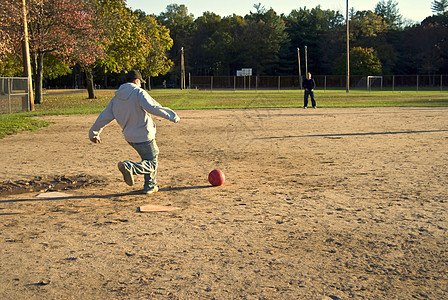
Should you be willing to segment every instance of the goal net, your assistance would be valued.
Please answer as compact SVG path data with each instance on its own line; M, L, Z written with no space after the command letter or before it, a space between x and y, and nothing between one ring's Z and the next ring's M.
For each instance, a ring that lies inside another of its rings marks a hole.
M380 87L381 91L383 87L383 76L367 76L367 89L370 90L373 88L371 87Z

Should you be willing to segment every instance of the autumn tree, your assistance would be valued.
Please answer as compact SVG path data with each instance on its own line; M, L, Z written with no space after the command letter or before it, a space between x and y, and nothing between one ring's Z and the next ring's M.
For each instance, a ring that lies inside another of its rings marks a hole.
M21 59L21 44L23 40L23 29L22 4L17 1L12 2L12 1L5 0L5 1L0 2L0 75L7 76L14 76L22 73L23 68L20 63Z
M43 102L42 95L42 86L44 70L44 57L50 53L67 62L75 60L81 63L89 64L102 55L102 49L100 43L98 42L101 38L101 29L95 21L95 12L91 1L77 0L31 0L27 2L27 14L29 33L30 55L31 53L35 87L35 103L39 104ZM5 14L9 15L7 33L15 47L14 51L19 52L21 41L23 40L22 35L21 13L18 9L21 5L21 1L15 0L3 0L1 3L1 8Z
M43 55L49 53L53 53L67 62L79 64L88 75L88 66L92 65L95 61L103 56L104 44L103 28L96 17L96 11L92 1L76 0L44 1L44 7L35 6L34 21L30 26L33 34L38 38L43 38L44 42L33 49L37 57L36 68L36 81L41 85L41 81L43 69ZM48 36L42 35L43 30L49 32ZM89 78L87 75L87 82Z
M118 73L133 69L139 70L143 76L156 76L160 74L166 74L170 69L173 63L167 58L166 53L171 47L173 42L169 34L169 30L157 23L156 19L152 16L148 16L140 10L134 11L127 7L125 0L98 0L98 18L102 20L103 27L105 31L107 42L105 46L105 54L104 58L98 61L96 65L102 69L105 73Z
M169 31L166 27L159 24L155 17L146 15L142 12L136 11L139 20L144 27L144 31L149 40L149 44L148 53L146 57L146 67L142 69L142 76L152 77L160 75L164 75L173 67L173 62L167 57L167 53L173 45L173 41L170 36Z
M144 27L138 19L137 14L130 9L126 7L126 2L123 0L95 0L97 14L96 16L102 26L104 37L103 48L104 46L103 56L90 64L82 66L86 74L87 87L89 92L89 98L95 98L93 79L93 70L96 66L106 73L119 73L124 70L137 69L142 70L146 65L146 57L149 51L150 44L148 39L145 34Z
M95 0L97 14L96 16L100 23L104 33L104 39L102 45L104 49L104 55L99 59L88 64L79 63L85 72L87 87L89 94L89 98L95 98L94 88L93 71L94 67L99 67L106 73L119 73L126 70L137 69L141 71L144 76L156 76L160 74L165 74L170 68L172 64L166 57L166 51L172 46L172 40L167 29L157 23L154 17L147 16L141 11L133 11L127 7L125 0Z
M0 5L0 11L1 9L0 16L0 63L10 54L14 51L14 42L13 44L14 38L10 33L11 19L9 13L8 15L8 10L5 9L6 3L2 2Z
M103 23L108 41L105 51L106 55L100 64L105 68L106 72L116 73L134 68L141 70L145 67L149 46L149 42L148 38L145 34L145 28L138 19L136 14L131 9L127 8L125 0L100 0L99 3L99 16Z

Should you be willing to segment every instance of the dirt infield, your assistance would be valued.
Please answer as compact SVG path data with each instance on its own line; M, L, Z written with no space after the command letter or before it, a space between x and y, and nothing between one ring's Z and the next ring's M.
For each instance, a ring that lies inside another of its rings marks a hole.
M66 116L44 117L55 124L36 132L17 135L0 140L1 169L0 181L5 185L38 177L45 178L87 176L98 179L102 184L63 191L66 195L55 197L36 197L37 191L0 196L0 299L236 299L442 299L448 297L448 108L371 108L323 109L278 109L179 111L182 120L178 125L156 118L158 128L157 141L161 152L158 176L161 191L150 196L138 194L143 184L141 176L133 188L126 185L116 167L118 161L126 159L138 160L136 153L123 139L117 125L113 123L102 132L103 145L89 143L87 131L97 116ZM223 169L228 179L223 187L211 187L207 180L208 172L215 168ZM174 212L138 213L137 207L150 204L180 207Z

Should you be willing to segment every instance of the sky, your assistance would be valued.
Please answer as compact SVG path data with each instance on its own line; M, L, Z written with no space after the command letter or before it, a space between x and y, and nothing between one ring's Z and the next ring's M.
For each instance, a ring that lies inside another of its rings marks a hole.
M309 0L305 1L297 0L221 0L218 1L204 0L185 0L181 1L169 0L160 0L156 1L146 0L127 0L127 6L134 10L139 9L149 14L153 14L158 15L166 10L167 5L172 4L184 4L188 9L189 13L193 14L195 18L201 16L206 10L217 14L223 17L235 14L243 16L251 12L255 12L254 5L259 3L267 9L273 8L279 14L283 13L287 16L293 9L304 8L310 9L320 5L322 9L327 9L341 11L345 17L346 4L346 0ZM421 22L427 17L433 15L431 8L432 0L397 0L399 12L403 17L403 19L412 21ZM356 10L374 10L376 5L381 0L349 0L349 8L353 7Z

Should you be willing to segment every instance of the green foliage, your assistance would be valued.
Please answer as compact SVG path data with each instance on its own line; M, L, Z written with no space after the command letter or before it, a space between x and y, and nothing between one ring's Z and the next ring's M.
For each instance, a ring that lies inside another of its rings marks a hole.
M188 8L184 5L171 4L166 7L166 11L160 14L157 18L157 22L169 29L170 36L174 42L169 52L168 57L173 61L174 65L172 69L173 76L176 81L178 81L180 77L180 64L181 48L184 48L187 55L186 61L188 64L188 57L193 58L192 54L194 48L193 41L196 28L193 15L188 13Z
M374 11L376 15L383 17L383 18L387 24L393 28L397 28L401 27L402 23L402 17L400 13L399 14L399 9L397 8L398 4L399 3L394 0L388 0L387 2L384 0L379 1L376 6Z
M444 0L436 1L438 0L433 0L433 2L431 4L431 10L436 13L440 14L444 14L444 13L448 12L448 0Z
M446 37L448 36L448 14L438 15L426 18L421 25L410 28L403 34L403 39L399 42L402 49L408 50L402 54L403 65L407 67L406 72L411 73L418 73L429 74L439 72L448 72L448 41Z
M286 31L290 40L288 47L284 52L285 62L284 70L291 70L291 66L294 66L293 72L297 74L297 48L300 48L303 64L304 50L305 45L310 49L308 55L308 59L309 69L313 70L312 72L318 74L329 74L335 60L340 54L341 49L345 41L345 19L341 13L331 10L322 10L320 6L311 9L303 8L297 10L293 10L288 16L284 17L286 24ZM292 71L287 72L291 75Z
M44 56L44 78L49 79L55 79L59 77L64 75L71 74L72 71L69 64L68 63L61 60L56 56L51 54L47 54L49 55Z
M173 46L173 41L169 34L169 30L165 27L158 24L155 17L147 16L141 11L133 11L126 7L125 1L121 0L114 0L110 1L98 1L98 16L103 22L108 42L106 46L105 57L98 63L106 72L113 73L119 73L125 70L136 69L140 70L144 76L156 76L160 74L165 74L169 71L173 64L165 54Z
M390 25L386 21L384 18L376 14L371 11L359 11L352 17L351 30L352 38L355 40L367 40L375 38L382 33L383 33L390 29Z
M16 55L11 54L6 56L0 61L0 77L19 77L23 76L23 72L22 59Z
M196 24L196 32L193 43L200 46L194 49L193 56L199 69L201 74L218 74L225 69L228 69L228 65L223 65L227 59L233 39L230 29L220 16L209 12L204 12L202 16L198 17L195 22Z
M149 40L150 45L149 49L149 53L146 59L146 66L143 70L143 76L152 76L152 77L166 74L170 70L173 65L173 63L166 55L173 45L173 41L169 34L169 30L165 26L159 25L154 17L141 15L139 19L145 27L145 32Z
M146 58L149 53L149 42L145 34L145 28L138 19L136 13L126 7L126 3L122 0L114 0L110 1L98 1L98 13L99 17L103 22L106 36L108 41L105 52L105 57L100 61L100 65L108 72L118 73L124 70L129 70L135 68L141 70L146 66Z
M60 76L72 73L71 72L71 69L69 64L60 59L54 55L50 54L44 56L44 78L49 79L54 79ZM19 77L23 76L23 63L22 58L16 55L10 55L3 59L0 63L0 76L5 77Z
M354 47L350 49L350 75L382 75L381 63L376 54L374 50L371 48ZM341 74L345 74L346 64L346 56L345 54L336 60L335 65L335 72Z

